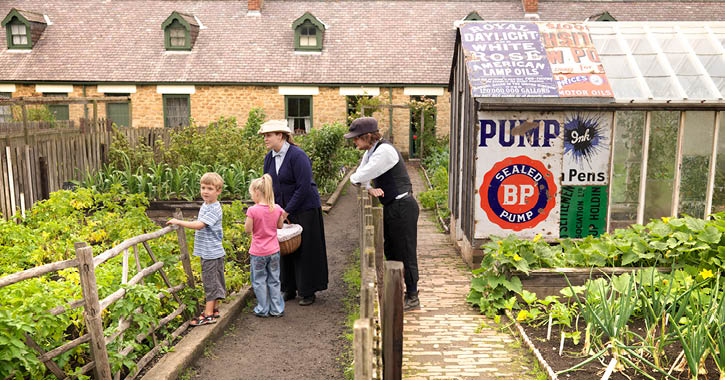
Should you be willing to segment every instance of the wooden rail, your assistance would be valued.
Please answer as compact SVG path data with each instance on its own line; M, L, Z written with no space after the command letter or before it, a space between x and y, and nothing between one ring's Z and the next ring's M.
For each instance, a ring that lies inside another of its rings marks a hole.
M354 322L354 374L356 380L380 379L393 380L401 379L402 373L403 305L403 271L401 262L391 261L383 262L383 213L381 207L372 205L372 199L363 188L359 190L360 232L359 230L361 275L360 290L360 318Z
M194 286L193 276L184 229L174 226L131 238L93 258L92 248L83 242L75 244L76 258L49 264L16 273L0 278L0 289L28 279L40 277L59 270L74 267L78 269L83 297L64 306L58 306L46 312L52 315L58 315L78 307L84 306L83 319L87 333L47 352L36 342L30 334L25 334L26 345L36 351L38 360L43 363L49 371L59 379L69 379L81 374L85 375L93 369L96 380L120 379L120 370L113 374L108 357L107 346L123 335L133 324L133 317L144 310L140 307L122 318L118 323L115 331L108 336L104 336L103 311L126 295L126 288L122 287L101 300L99 296L95 273L98 266L121 253L126 257L132 247L136 258L137 272L130 280L127 279L128 267L128 259L123 260L122 274L122 285L132 285L141 283L144 278L158 272L167 288L157 294L158 299L173 297L178 305L172 312L161 318L148 329L137 334L134 338L135 343L141 343L150 337L153 348L143 356L125 378L129 380L136 378L145 365L149 363L162 348L166 347L190 325L188 321L176 329L168 339L159 342L155 333L185 311L187 307L176 293L187 287ZM185 283L172 285L163 269L168 264L158 261L147 241L159 238L171 232L176 232L180 250L180 256L187 279ZM93 360L70 375L64 372L53 359L66 352L88 342ZM145 268L141 268L136 245L142 244L153 264ZM136 348L133 344L119 349L119 355L127 356ZM182 217L177 210L177 216Z

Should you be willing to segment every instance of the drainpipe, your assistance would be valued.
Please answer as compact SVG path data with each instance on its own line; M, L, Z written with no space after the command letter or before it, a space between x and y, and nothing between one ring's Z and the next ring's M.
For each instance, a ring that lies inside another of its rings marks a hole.
M390 122L389 120L390 126L389 125L390 132L390 141L393 145L394 144L393 123L393 107L389 107L389 116ZM389 97L390 103L392 106L393 102L393 93L392 95L393 90L392 86L390 87L389 88Z
M84 103L84 118L87 119L88 119L88 110L87 103ZM86 84L83 84L82 87L82 95L85 99L86 95Z

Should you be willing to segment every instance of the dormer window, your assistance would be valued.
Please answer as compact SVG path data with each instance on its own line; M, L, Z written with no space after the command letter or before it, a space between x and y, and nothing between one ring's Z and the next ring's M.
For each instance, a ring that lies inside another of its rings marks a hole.
M483 19L476 11L472 11L463 19L466 21L483 21Z
M11 10L2 21L2 26L6 28L7 45L8 49L32 49L33 45L39 40L42 33L47 25L45 18L42 14L14 9Z
M324 24L311 14L307 12L293 23L292 27L295 32L295 50L302 51L322 51L323 33L326 28Z
M165 45L166 50L191 50L198 35L199 31L199 24L193 15L176 12L172 12L162 25L164 31Z

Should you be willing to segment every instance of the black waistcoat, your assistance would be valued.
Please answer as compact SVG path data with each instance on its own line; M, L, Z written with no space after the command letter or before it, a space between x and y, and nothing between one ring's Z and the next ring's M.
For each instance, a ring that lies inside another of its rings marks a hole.
M398 155L398 162L392 168L373 180L374 186L383 190L384 196L380 200L383 205L386 205L394 201L397 196L406 192L412 195L412 185L408 174L405 165L403 158L399 151L393 147ZM375 146L372 153L374 153L377 148L383 144L389 144L392 146L388 141L382 140Z

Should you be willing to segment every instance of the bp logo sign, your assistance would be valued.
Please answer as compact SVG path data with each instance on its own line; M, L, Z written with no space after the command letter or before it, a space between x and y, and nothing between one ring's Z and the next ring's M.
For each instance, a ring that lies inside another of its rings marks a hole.
M533 160L525 156L519 156L506 159L495 164L490 171L486 173L479 191L481 199L481 206L488 216L489 220L504 229L510 229L518 231L535 227L546 218L555 205L557 188L552 173L539 161Z

